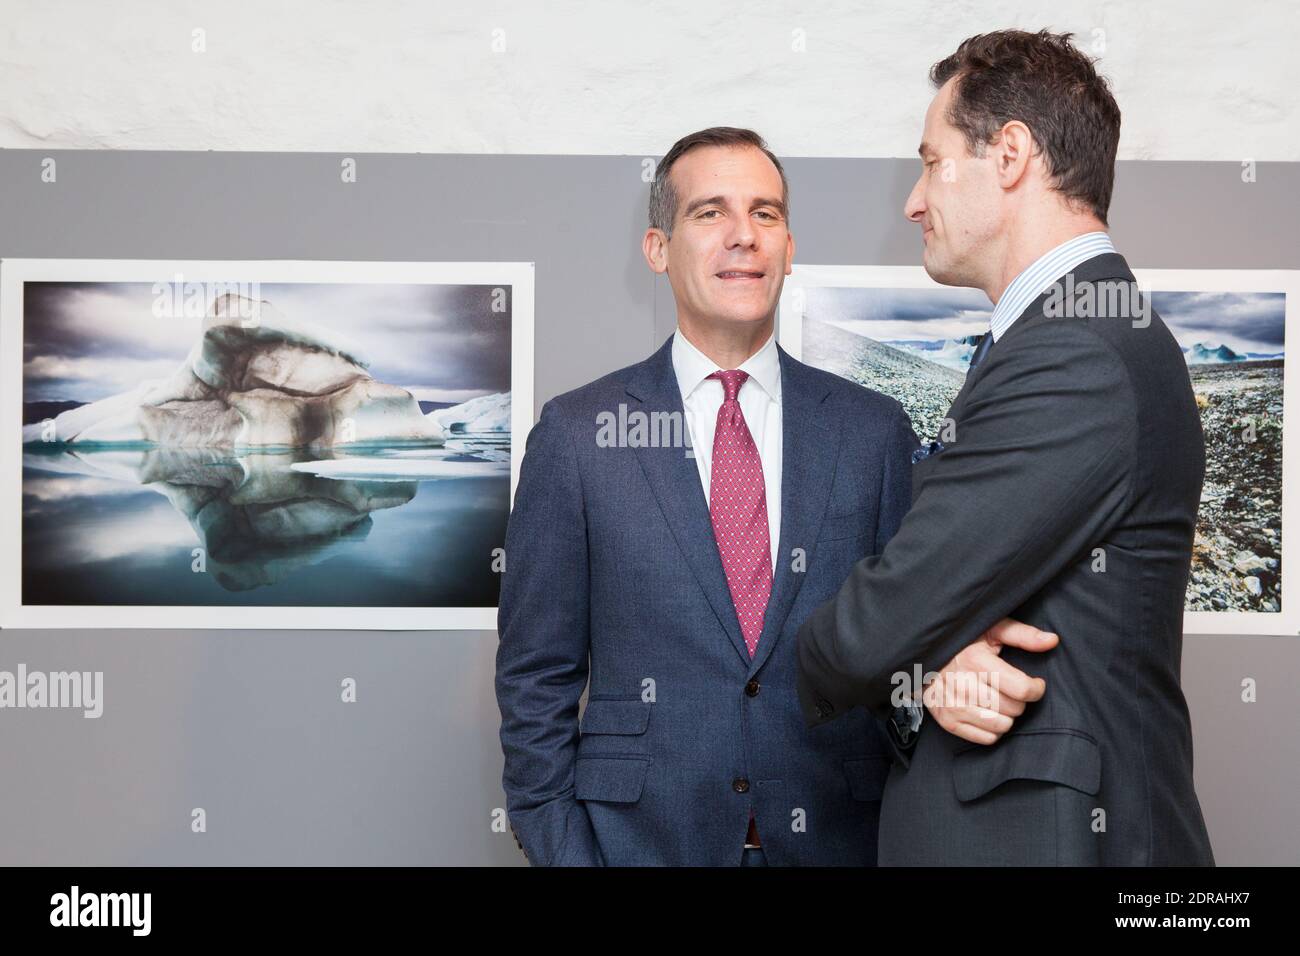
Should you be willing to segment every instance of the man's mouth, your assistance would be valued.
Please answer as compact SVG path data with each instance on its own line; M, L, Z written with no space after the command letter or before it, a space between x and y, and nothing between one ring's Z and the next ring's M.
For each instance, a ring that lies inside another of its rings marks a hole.
M717 273L715 277L725 280L732 281L758 280L764 277L764 273L753 271L731 270Z

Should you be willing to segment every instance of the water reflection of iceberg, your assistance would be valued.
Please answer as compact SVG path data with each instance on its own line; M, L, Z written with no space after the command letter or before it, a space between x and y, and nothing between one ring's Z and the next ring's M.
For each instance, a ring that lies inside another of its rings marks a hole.
M403 506L414 499L420 483L417 477L390 477L380 480L357 477L326 477L292 467L301 462L381 461L404 457L414 464L415 449L387 451L371 456L346 455L307 449L237 455L216 448L41 446L28 445L23 454L24 467L47 474L85 476L137 485L164 496L188 522L204 552L208 573L227 591L241 591L274 584L296 569L322 562L365 539L372 530L372 512ZM437 460L446 475L475 476L482 468L500 469L496 462L479 460L471 448L425 449L418 450L423 461Z

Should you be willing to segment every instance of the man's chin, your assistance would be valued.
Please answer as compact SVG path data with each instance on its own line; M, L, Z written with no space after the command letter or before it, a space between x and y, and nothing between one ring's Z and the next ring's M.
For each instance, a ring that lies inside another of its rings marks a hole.
M966 284L956 270L952 269L930 255L928 251L923 257L923 267L929 277L937 283L949 286L962 286Z
M712 318L712 323L719 327L742 328L757 328L773 318L776 306L773 305L765 310L759 308L733 309L722 308L715 312Z

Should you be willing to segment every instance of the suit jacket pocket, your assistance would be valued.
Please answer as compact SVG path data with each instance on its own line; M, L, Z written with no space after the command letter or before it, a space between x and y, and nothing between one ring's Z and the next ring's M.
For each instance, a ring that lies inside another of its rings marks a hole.
M865 534L871 529L867 527L868 520L871 516L871 508L865 508L857 511L841 515L827 515L823 520L817 541L822 542L852 538Z
M580 724L581 734L640 735L646 732L652 704L639 698L613 698L597 697L589 699Z
M1065 728L1045 728L1005 735L997 744L990 747L976 746L954 754L952 774L957 798L964 802L978 799L1009 780L1035 780L1060 784L1086 794L1096 795L1100 787L1101 763L1099 746L1092 736L1082 731Z
M845 760L843 766L853 800L868 802L881 800L890 765L887 757L874 756L863 758L853 758Z
M647 756L626 755L620 756L578 757L576 761L574 795L576 799L584 801L601 801L619 803L634 803L640 798L644 785L649 760Z

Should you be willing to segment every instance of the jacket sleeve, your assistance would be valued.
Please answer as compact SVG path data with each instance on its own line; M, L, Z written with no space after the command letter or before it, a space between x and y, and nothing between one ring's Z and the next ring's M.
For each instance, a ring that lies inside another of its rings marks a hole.
M906 412L899 406L890 433L885 459L874 550L873 554L879 554L893 537L911 506L912 486L911 480L912 454L918 448L919 443Z
M912 504L912 454L920 445L906 412L899 404L885 449L885 466L880 488L879 518L876 523L876 542L871 554L879 554L895 534ZM890 724L894 720L906 728L910 722L906 708L895 706L887 717L876 716L880 731L894 760L906 767L910 764L912 748L916 746L917 734L911 735L906 742Z
M1136 438L1136 407L1127 372L1116 353L1083 321L1055 320L1013 330L992 355L988 369L973 386L951 444L922 463L928 473L916 501L881 554L858 561L836 596L815 610L798 633L798 693L805 720L812 727L860 705L888 716L895 675L935 671L1002 617L1006 617L1118 524L1128 503Z
M602 858L586 809L574 796L574 771L579 734L578 703L587 683L589 646L588 613L589 588L585 506L573 437L560 409L549 401L529 436L506 536L505 563L499 606L495 689L502 720L500 734L505 759L503 778L509 821L529 861L535 865L603 865Z

